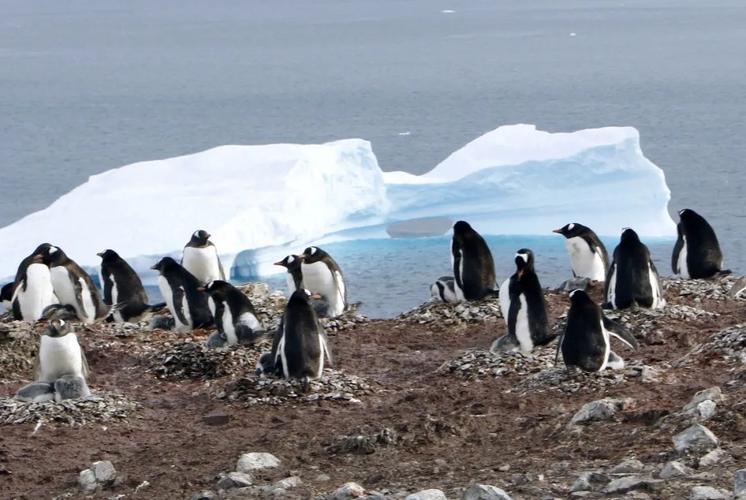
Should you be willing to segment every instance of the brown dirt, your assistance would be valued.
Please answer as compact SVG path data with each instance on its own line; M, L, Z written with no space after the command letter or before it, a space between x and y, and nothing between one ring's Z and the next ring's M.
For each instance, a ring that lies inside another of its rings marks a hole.
M215 389L228 384L230 377L213 380L162 380L145 371L133 345L139 338L111 338L104 342L93 342L103 333L89 330L79 334L93 372L92 390L121 392L143 406L126 421L74 427L46 423L33 436L34 424L7 425L0 428L0 498L37 499L63 494L80 495L76 482L79 472L95 460L111 460L124 480L118 485L96 495L102 499L122 494L130 498L186 498L203 489L215 489L215 475L233 470L240 453L266 450L283 460L281 469L256 476L267 483L297 473L305 483L296 490L300 499L326 493L351 480L372 490L407 491L438 487L454 498L474 481L503 487L516 498L568 497L568 489L579 472L614 465L632 455L649 465L662 464L673 456L672 431L656 424L659 415L680 410L696 391L715 385L721 386L729 402L706 425L721 439L723 448L733 456L735 464L727 465L705 484L732 489L732 473L746 462L744 402L746 395L742 379L734 384L734 367L716 355L692 359L680 367L667 368L719 329L746 321L744 302L705 300L697 307L722 314L716 320L672 321L659 325L667 342L662 345L642 345L638 352L621 351L626 359L664 368L665 378L661 383L641 383L639 379L628 379L603 391L585 386L570 396L553 387L539 393L518 394L508 391L521 379L515 374L471 380L435 373L440 365L475 347L485 348L505 330L501 319L448 328L391 320L370 322L330 337L338 368L377 383L375 393L359 397L361 402L323 401L273 406L251 406L215 398ZM614 421L593 424L577 432L565 426L578 407L592 400L614 396L634 398L635 404ZM366 454L333 454L326 449L340 436L362 432L375 433L387 427L396 430L399 441ZM565 296L549 295L551 317L556 320L568 307ZM227 425L209 426L202 417L218 409L231 417ZM15 382L0 387L0 395L12 395L28 375L19 373ZM669 303L692 304L692 298L668 296ZM663 491L649 494L654 498L675 498L675 493ZM134 488L147 479L151 486L134 495ZM316 480L321 472L330 476L326 482Z

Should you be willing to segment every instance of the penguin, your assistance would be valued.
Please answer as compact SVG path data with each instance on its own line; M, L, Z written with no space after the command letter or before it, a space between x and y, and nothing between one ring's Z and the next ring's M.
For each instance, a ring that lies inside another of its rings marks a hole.
M159 271L158 284L162 295L165 300L169 310L174 318L175 326L178 331L185 332L197 328L209 327L214 321L209 309L207 293L198 289L202 286L199 280L171 257L164 257L150 269Z
M43 401L85 398L91 395L86 381L89 371L87 361L78 341L77 336L72 330L70 323L56 318L49 323L46 330L41 336L36 371L36 382L22 388L16 393L16 398L25 401Z
M222 347L226 345L243 344L253 344L264 335L264 329L261 323L257 318L255 310L249 298L238 289L229 283L221 280L214 280L198 290L205 291L208 295L208 304L218 330L207 339L207 347Z
M47 306L59 303L58 297L54 293L50 269L44 262L44 253L52 246L48 243L43 243L36 248L32 254L23 259L18 268L14 282L13 291L11 298L11 309L15 319L32 322L39 320Z
M451 251L456 296L461 300L477 300L495 292L496 278L494 263L492 255L484 239L466 221L459 221L454 224Z
M301 267L302 261L302 257L297 255L289 255L274 264L275 265L285 267L287 271L286 277L288 289L288 298L295 291L299 289L304 289Z
M139 277L128 263L113 250L108 249L97 254L102 260L100 270L100 280L103 290L103 303L111 307L115 306L116 310L109 315L107 320L115 322L135 322L148 319L152 316L153 312L165 307L165 303L149 305L147 295Z
M11 311L14 288L14 284L15 283L11 282L4 285L0 290L0 301L4 307L5 311Z
M305 249L302 255L301 267L302 279L304 287L324 298L328 303L328 317L335 317L341 315L345 310L347 299L345 283L341 269L331 256L322 249L313 246Z
M560 228L552 231L565 237L565 244L570 258L574 278L586 278L598 282L604 282L608 265L608 254L606 248L593 230L579 223L570 223Z
M567 367L575 366L587 372L594 372L601 371L606 368L615 369L623 369L625 365L624 360L611 349L610 341L612 336L617 338L632 349L636 349L638 345L637 341L628 330L618 323L611 320L604 315L602 309L582 290L575 290L570 293L571 304L567 317L567 322L565 330L559 341L555 358L555 365L560 351Z
M322 378L325 357L332 364L332 358L325 333L309 301L310 293L306 290L298 290L293 293L288 301L280 326L276 334L277 340L274 363L280 369L285 379L300 379L304 392L309 390L309 380Z
M511 350L517 348L524 353L530 353L535 346L548 344L555 336L550 332L547 313L547 308L543 290L534 269L534 253L529 249L519 249L515 256L516 272L501 285L499 297L503 316L507 326L507 333L495 341L491 347L492 352Z
M619 243L613 253L613 259L609 270L605 288L605 301L604 308L619 309L629 308L635 304L642 307L656 309L665 307L666 302L662 295L658 272L652 260L648 247L642 243L634 230L626 228L622 233Z
M198 230L193 233L191 238L184 248L183 252L182 263L183 267L197 278L202 285L214 280L225 280L225 274L219 258L216 246L208 239L212 236L204 230Z
M74 307L80 321L86 324L92 323L98 319L104 319L109 313L111 308L104 303L97 289L89 275L79 265L69 258L61 248L50 245L44 252L44 263L49 265L54 291L62 305L70 305Z
M448 276L444 276L439 278L436 282L431 285L430 289L432 298L447 303L456 303L460 301L455 288L455 281L453 277Z
M684 209L679 212L680 221L677 226L678 237L672 255L672 267L673 273L679 275L685 279L703 279L710 278L718 274L729 274L730 270L722 271L722 264L723 257L717 237L712 227L701 215L690 209Z

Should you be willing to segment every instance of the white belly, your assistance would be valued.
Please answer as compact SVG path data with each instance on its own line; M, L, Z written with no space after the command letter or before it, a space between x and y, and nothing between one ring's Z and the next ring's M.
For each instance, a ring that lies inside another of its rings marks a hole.
M659 309L664 307L666 303L665 299L663 299L659 280L657 276L652 267L649 264L649 278L652 291L653 301L651 308L655 309Z
M602 320L600 326L604 341L604 355L603 362L598 371L603 371L607 367L609 362L610 344L610 336L607 330L604 327Z
M510 303L509 291L510 277L501 284L499 291L499 297L501 312L505 321L507 326L507 321Z
M209 283L210 281L223 279L221 274L217 251L215 246L208 246L203 248L189 247L184 248L182 265L203 284Z
M174 319L176 329L180 331L189 330L191 329L191 324L185 324L180 320L179 316L176 312L175 306L173 298L173 293L170 285L165 277L159 275L158 282L159 289ZM185 296L182 301L184 315L189 323L190 321L189 307Z
M227 341L229 345L235 345L238 341L233 321L233 317L230 309L226 303L224 306L222 321L223 330L226 336Z
M686 237L683 237L683 244L680 252L678 257L677 266L679 271L679 275L685 279L689 279L690 275L688 270L687 259L687 254L688 254Z
M565 240L565 245L570 256L571 264L573 271L577 277L583 277L598 281L604 281L606 272L604 263L600 254L592 251L587 242L582 237L574 237Z
M74 333L70 333L62 337L54 338L43 334L41 338L39 355L40 371L40 381L53 382L65 375L70 375L83 376L83 368L81 351L77 337Z
M615 288L617 283L617 270L615 265L613 270L610 274L609 279L607 295L606 299L611 305L613 309L616 309L617 307L615 300L616 294Z
M295 281L291 273L286 273L286 281L288 290L287 295L288 299L296 290L295 285Z
M22 290L20 286L16 291L16 296L24 321L35 321L39 319L44 309L49 305L58 303L58 299L54 293L50 270L46 265L36 263L28 266L26 273L26 291Z
M264 329L262 325L259 321L254 314L247 312L241 314L238 320L238 323L245 325L252 329L252 331L263 331Z
M533 349L533 343L530 332L529 325L527 307L527 303L523 294L519 294L519 298L521 306L517 316L515 328L515 333L521 349L522 353L530 353Z
M344 295L344 284L341 276L337 274L337 280L325 263L321 262L316 262L311 264L302 264L302 272L304 285L309 291L321 294L326 297L329 302L329 316L333 317L342 314L345 306Z

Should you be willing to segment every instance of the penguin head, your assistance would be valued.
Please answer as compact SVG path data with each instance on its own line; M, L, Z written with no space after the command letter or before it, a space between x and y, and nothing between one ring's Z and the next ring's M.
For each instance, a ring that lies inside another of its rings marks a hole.
M62 337L73 331L70 323L62 319L52 319L48 324L47 329L44 334L54 338Z
M299 305L303 304L308 305L311 299L312 295L310 291L305 289L298 289L292 294L288 300L287 306L290 307L295 305Z
M621 235L620 239L621 243L639 243L640 241L639 237L633 229L629 228L624 228Z
M474 231L470 224L465 221L459 220L454 224L453 229L454 235L459 235L468 233Z
M554 233L560 234L567 238L571 238L580 236L590 231L588 227L578 223L569 223L564 226L558 229L553 230Z
M303 253L300 257L302 258L302 262L308 264L314 263L322 260L328 255L325 251L315 246L312 246L305 249Z
M213 280L205 285L198 288L198 291L206 292L211 296L216 298L225 296L227 291L233 286L225 281L221 280Z
M679 216L682 223L686 226L693 224L699 224L706 219L691 209L686 208L679 211Z
M188 244L190 246L195 246L200 247L205 246L209 244L209 239L211 236L207 231L203 230L196 230L192 235L190 240Z
M515 256L515 262L517 271L519 278L527 270L533 270L534 264L534 256L533 252L529 249L525 248L518 250Z
M587 293L587 292L581 289L577 289L570 291L569 296L572 305L580 305L589 303L593 302Z
M98 256L102 258L102 262L112 262L117 260L121 258L120 257L114 250L108 249L107 250L97 253Z
M292 254L285 257L281 260L273 264L275 265L284 267L290 272L300 268L301 262L303 261L303 257L298 255L292 255Z
M264 352L259 358L256 365L256 370L255 372L258 377L264 374L268 374L274 371L275 365L274 359L271 352Z
M46 265L50 266L56 266L64 264L68 259L65 253L61 248L50 245L43 249L41 254L42 260Z
M169 270L179 266L179 265L173 258L169 257L164 257L150 268L157 271L162 275Z

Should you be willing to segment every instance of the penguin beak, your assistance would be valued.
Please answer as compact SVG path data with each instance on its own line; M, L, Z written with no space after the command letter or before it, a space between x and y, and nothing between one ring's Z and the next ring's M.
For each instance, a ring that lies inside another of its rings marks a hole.
M103 257L104 252L98 252L96 255L100 257Z
M153 270L158 270L157 264L152 266L149 268Z
M284 268L284 263L283 265L282 261L278 261L278 262L273 263L273 265L278 266L283 266Z
M197 289L198 292L206 292L206 288L203 286L199 287Z
M312 299L318 300L322 299L322 296L318 293L314 293L309 297Z
M562 229L560 228L558 229L556 229L552 230L553 233L562 234Z

